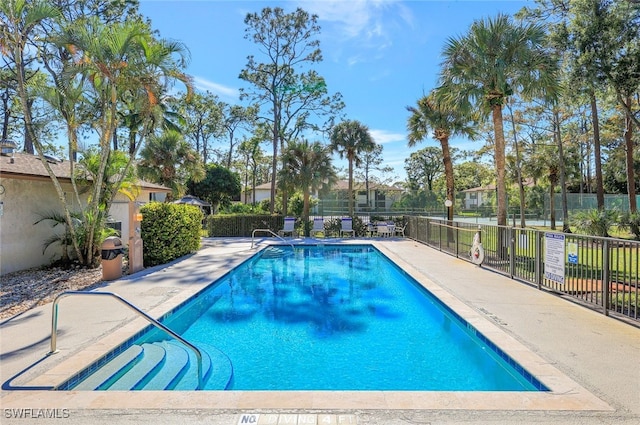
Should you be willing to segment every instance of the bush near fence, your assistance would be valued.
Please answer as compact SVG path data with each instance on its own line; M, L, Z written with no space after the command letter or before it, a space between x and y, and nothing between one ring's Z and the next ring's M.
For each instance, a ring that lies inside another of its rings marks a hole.
M254 229L269 229L275 233L284 227L284 216L280 215L242 215L212 215L207 218L207 228L210 237L251 237Z

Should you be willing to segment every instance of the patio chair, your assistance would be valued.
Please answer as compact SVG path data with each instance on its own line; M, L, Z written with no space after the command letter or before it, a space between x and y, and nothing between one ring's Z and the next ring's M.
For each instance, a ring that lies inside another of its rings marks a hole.
M341 225L340 236L343 237L345 233L351 233L351 235L355 237L355 232L352 226L352 218L349 217L345 217L341 219Z
M323 218L319 217L321 218L315 217L313 223L313 227L310 233L311 237L316 237L316 234L320 232L324 233L325 231Z
M398 236L405 237L405 230L407 225L406 223L402 226L396 226L395 231L395 235Z
M285 217L284 220L284 225L283 229L279 230L278 233L280 236L285 237L288 233L290 233L292 238L295 230L295 221L296 221L295 217Z

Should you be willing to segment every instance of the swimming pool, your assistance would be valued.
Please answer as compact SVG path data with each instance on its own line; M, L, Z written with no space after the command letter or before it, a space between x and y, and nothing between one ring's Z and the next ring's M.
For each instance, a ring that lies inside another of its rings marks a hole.
M292 248L285 246L267 248L211 285L183 306L166 316L164 322L197 346L206 347L215 378L208 381L204 389L261 390L405 390L438 391L524 391L547 390L544 386L487 339L430 294L376 249L368 245L333 246L319 245ZM134 346L157 344L166 337L152 330L127 345ZM158 378L149 375L141 379L140 387ZM125 373L119 372L111 381L118 381ZM109 384L97 389L109 389Z

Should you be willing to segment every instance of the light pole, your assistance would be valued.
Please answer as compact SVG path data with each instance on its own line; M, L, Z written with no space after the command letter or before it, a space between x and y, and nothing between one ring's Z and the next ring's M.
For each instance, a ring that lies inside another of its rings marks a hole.
M446 214L447 220L451 221L452 219L451 212L451 208L453 204L454 203L450 200L448 199L446 200L445 200L444 204L446 208Z

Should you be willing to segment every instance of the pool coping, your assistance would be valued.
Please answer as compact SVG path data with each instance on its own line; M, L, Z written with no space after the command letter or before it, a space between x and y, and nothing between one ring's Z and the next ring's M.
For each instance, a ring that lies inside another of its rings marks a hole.
M401 391L83 391L19 390L5 391L1 400L4 408L38 405L43 408L96 409L226 409L268 409L339 410L352 409L385 410L413 409L432 410L593 411L614 411L611 406L594 395L466 304L438 285L394 252L382 241L368 239L340 240L340 243L372 244L414 279L549 388L547 392L525 391L521 392ZM86 347L28 383L30 388L56 387L149 325L143 318L134 320ZM160 317L193 296L210 283L203 283L199 286L182 291L148 312L153 317ZM325 239L321 243L330 244L332 239Z

